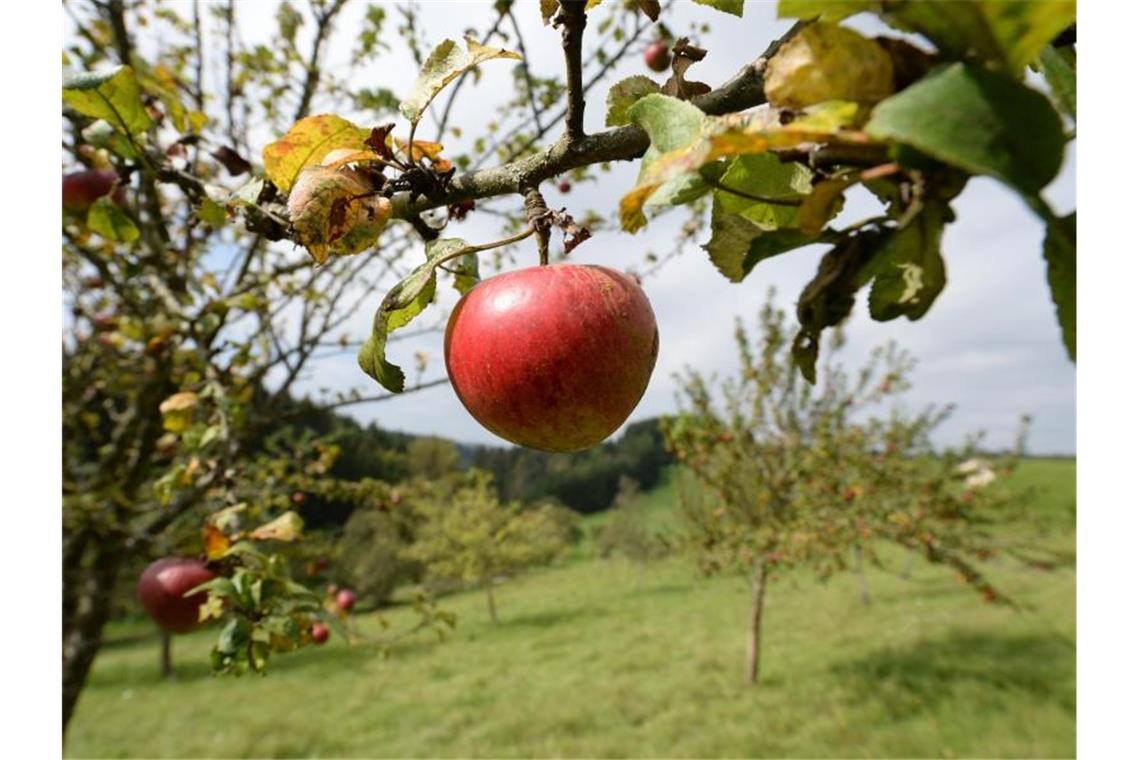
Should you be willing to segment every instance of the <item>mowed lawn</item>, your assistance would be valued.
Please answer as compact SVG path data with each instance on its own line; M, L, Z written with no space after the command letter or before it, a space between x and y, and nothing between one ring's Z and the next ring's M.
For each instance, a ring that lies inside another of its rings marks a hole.
M1075 569L1046 572L1022 567L1000 556L985 565L1000 588L1023 605L1021 612L985 604L946 570L917 561L909 578L900 578L904 557L887 551L888 568L867 570L874 602L863 607L852 574L839 575L823 585L802 572L780 577L770 590L765 614L761 685L749 688L742 681L747 586L739 577L700 578L682 557L645 565L591 558L587 541L559 565L534 572L498 588L500 625L491 625L481 592L448 597L443 603L459 615L458 628L445 642L426 637L403 642L385 659L367 644L350 647L341 641L274 659L268 677L214 678L205 663L211 631L177 639L177 680L159 680L157 639L141 621L114 626L74 717L64 751L73 757L550 756L1070 757L1075 755ZM1020 522L1005 529L1072 550L1075 531L1075 461L1027 461L1015 477L1033 492L1032 513L1043 525ZM646 497L656 525L664 525L672 501L669 483ZM355 621L363 634L380 632L375 614L360 614ZM399 609L387 616L396 627L411 618Z

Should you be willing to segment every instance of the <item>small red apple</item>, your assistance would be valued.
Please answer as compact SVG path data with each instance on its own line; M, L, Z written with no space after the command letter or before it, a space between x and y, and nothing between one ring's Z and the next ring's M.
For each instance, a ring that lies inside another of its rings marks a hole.
M118 180L118 176L114 171L100 170L87 170L64 175L62 179L62 204L65 211L78 214L85 213L97 199L110 193ZM126 203L125 189L121 185L115 188L113 199L117 204L122 205Z
M664 72L669 68L671 60L671 54L669 46L664 40L657 40L650 44L646 49L644 53L644 60L648 68L656 72Z
M844 500L850 502L856 498L856 491L852 488L846 488L843 492L842 497Z
M312 624L310 631L310 635L314 644L319 645L326 643L329 637L329 629L323 622L316 622Z
M571 181L563 179L558 184L558 188L561 193L565 194L570 192L572 188Z
M572 452L595 446L615 431L630 415L645 391L657 357L658 333L654 313L643 291L628 276L604 266L557 264L508 272L480 282L460 300L452 312L445 334L445 360L450 380L461 402L477 421L493 433L514 443L549 452Z
M718 436L718 440L723 443L731 443L734 439L734 434L728 431L724 431Z
M303 492L297 491L292 494L291 498L293 503L297 505L303 504L306 500L306 496Z
M350 612L354 607L356 600L356 595L351 589L340 589L336 595L336 604L338 608L345 612Z
M167 557L151 563L140 576L137 587L138 598L143 607L159 626L173 633L187 633L199 625L199 608L206 600L208 595L205 591L186 598L186 592L217 577L201 560L178 557Z

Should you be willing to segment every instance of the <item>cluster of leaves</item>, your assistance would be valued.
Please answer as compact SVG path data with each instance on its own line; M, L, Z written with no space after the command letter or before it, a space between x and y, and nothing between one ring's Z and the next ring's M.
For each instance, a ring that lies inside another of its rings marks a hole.
M1067 139L1062 117L1075 121L1075 47L1054 47L1050 42L1076 21L1072 0L1027 3L982 0L954 3L781 0L779 15L803 20L766 63L764 82L767 105L753 113L710 117L686 100L701 92L662 88L644 76L621 81L609 91L607 125L638 124L651 138L635 187L620 201L621 226L632 233L646 224L645 208L678 206L712 196L711 237L704 247L716 267L733 282L742 280L763 260L811 243L833 244L800 297L794 357L805 377L814 381L821 333L849 315L859 290L870 283L870 314L875 320L920 319L945 286L946 276L940 245L943 228L955 218L949 205L972 175L992 176L1020 195L1046 223L1045 263L1066 350L1075 361L1075 215L1057 218L1039 193L1059 172ZM862 184L884 204L883 214L843 230L827 226L842 208L845 191ZM930 54L898 38L870 39L836 22L858 12L872 12L897 30L920 35L936 49ZM1044 72L1054 100L1023 82L1030 64ZM709 4L739 16L744 3L721 2Z
M994 478L968 482L959 465L973 455L973 445L936 452L930 437L952 408L930 408L912 416L897 408L882 416L876 411L909 387L907 377L914 361L892 345L877 349L864 367L851 377L825 358L818 386L809 385L790 362L794 338L785 316L769 303L761 310L758 335L750 336L740 323L735 330L740 360L739 374L723 382L718 399L707 380L691 370L683 380L681 414L664 423L667 445L700 487L683 499L687 543L706 572L767 566L769 578L774 570L804 565L824 578L848 566L854 546L876 563L876 542L890 542L951 568L989 602L1009 602L987 579L976 563L1000 552L1048 563L1051 558L1035 556L1035 547L1015 545L991 534L992 517L1015 496L1005 483L1020 455L1017 449L994 466Z

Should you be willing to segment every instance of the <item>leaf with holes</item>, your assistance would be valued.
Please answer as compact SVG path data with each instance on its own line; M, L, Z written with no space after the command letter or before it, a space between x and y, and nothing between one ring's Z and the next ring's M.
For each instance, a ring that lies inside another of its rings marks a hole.
M952 213L947 205L929 201L908 225L887 235L875 253L871 267L875 277L870 293L869 302L870 314L876 321L888 321L904 315L911 320L918 320L926 313L946 284L945 268L941 253L941 241L944 224L952 219Z

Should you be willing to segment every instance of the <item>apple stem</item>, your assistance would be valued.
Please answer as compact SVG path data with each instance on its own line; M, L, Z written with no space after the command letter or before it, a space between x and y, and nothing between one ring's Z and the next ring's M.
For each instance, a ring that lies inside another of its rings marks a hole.
M536 186L531 186L524 191L525 207L530 225L537 234L537 242L540 266L546 266L549 262L549 245L551 221L550 216L550 211L541 193Z

